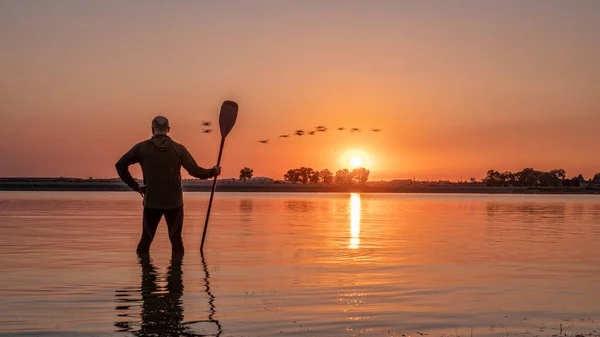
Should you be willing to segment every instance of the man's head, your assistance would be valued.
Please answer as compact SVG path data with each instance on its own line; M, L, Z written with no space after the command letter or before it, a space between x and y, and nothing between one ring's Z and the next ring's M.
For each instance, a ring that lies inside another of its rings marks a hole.
M167 118L163 116L156 116L152 121L152 134L167 134L170 130L169 122Z

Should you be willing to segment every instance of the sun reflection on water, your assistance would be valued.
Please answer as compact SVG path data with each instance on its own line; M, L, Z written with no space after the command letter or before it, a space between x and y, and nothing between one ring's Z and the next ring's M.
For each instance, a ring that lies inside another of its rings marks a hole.
M360 195L356 193L352 193L350 200L350 211L351 229L350 227L351 235L349 247L351 249L355 249L359 247L360 241L359 237L360 231L360 224L361 206Z

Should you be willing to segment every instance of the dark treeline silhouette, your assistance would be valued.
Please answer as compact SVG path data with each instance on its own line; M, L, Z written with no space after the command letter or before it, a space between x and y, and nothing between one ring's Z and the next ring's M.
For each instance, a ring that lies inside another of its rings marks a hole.
M586 180L580 173L577 177L568 179L565 169L556 169L549 171L539 171L532 168L526 168L521 171L515 173L511 172L501 172L494 170L488 170L484 183L488 186L503 186L507 187L511 186L524 187L558 187L562 186L573 187L586 187L591 184L600 184L600 173L596 174L593 179Z
M309 167L300 167L300 168L288 170L284 176L284 180L294 183L301 182L305 184L307 183L316 184L328 184L351 185L355 183L364 184L368 179L370 171L364 168L357 168L351 171L347 169L339 170L334 175L330 170L326 169L319 171L313 169Z

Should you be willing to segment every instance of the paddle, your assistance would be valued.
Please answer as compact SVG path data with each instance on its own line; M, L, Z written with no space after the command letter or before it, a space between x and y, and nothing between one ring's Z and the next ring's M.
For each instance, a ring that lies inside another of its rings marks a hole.
M217 162L217 166L220 166L220 163L226 136L229 134L235 124L237 118L238 112L238 104L233 101L226 100L222 104L219 117L219 124L221 136L221 140L219 153ZM201 244L200 249L202 253L205 240L209 218L214 194L216 186L217 178L215 175L214 179L207 212Z

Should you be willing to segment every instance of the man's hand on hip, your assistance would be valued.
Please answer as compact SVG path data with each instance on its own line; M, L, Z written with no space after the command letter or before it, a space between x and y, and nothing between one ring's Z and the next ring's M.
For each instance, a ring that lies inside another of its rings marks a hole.
M136 191L144 198L145 196L147 186L145 185L140 185L137 189Z

